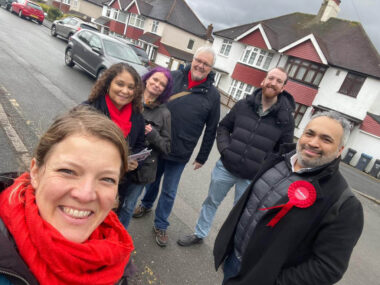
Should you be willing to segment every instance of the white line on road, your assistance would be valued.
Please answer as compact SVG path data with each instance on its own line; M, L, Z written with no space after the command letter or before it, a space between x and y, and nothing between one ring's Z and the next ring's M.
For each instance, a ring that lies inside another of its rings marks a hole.
M9 140L12 144L16 151L20 156L20 158L23 163L26 167L29 167L29 165L31 158L26 147L11 124L1 104L0 105L0 123L2 126ZM5 91L4 87L1 88Z

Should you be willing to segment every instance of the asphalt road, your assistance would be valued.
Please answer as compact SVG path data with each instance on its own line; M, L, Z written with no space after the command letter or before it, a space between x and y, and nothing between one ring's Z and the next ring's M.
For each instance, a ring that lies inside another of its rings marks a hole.
M40 134L45 130L55 116L86 99L94 82L92 78L78 68L70 68L64 65L64 55L65 41L51 37L47 28L19 18L0 8L0 103L11 128L13 128L29 153L31 154ZM214 147L207 162L201 169L193 171L190 164L185 168L172 214L170 218L169 243L166 249L159 248L155 243L152 235L153 213L144 218L132 220L129 230L134 240L136 249L133 258L138 270L136 275L129 284L163 284L167 285L188 284L221 284L222 273L214 270L212 256L213 241L219 229L232 206L233 192L228 195L218 210L210 235L203 244L188 248L179 247L176 243L177 238L193 231L202 203L207 194L211 171L218 158L217 149ZM360 196L365 212L365 223L363 235L354 251L347 273L339 284L355 285L360 284L379 284L380 276L380 263L378 259L380 255L380 231L379 227L380 205ZM0 171L19 170L23 168L22 152L16 152L12 139L8 139L7 129L1 120L0 138ZM380 190L379 182L349 166L342 165L342 172L354 189L376 196ZM228 110L223 109L223 115Z

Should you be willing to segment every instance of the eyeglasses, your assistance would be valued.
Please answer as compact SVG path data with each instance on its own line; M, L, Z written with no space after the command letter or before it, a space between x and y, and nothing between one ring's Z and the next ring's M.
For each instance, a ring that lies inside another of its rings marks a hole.
M199 65L201 65L201 64L205 67L210 68L213 66L209 64L208 63L203 61L199 59L194 57L195 58L193 58L195 62Z

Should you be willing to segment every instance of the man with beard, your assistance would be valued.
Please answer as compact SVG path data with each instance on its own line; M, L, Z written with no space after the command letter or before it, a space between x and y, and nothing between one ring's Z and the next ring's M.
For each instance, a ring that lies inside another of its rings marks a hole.
M280 145L284 143L291 143L293 140L294 122L292 114L295 104L292 96L284 90L288 75L284 69L278 67L269 71L261 84L261 88L255 90L253 94L239 101L235 105L219 124L217 131L217 145L221 156L213 170L207 198L203 203L199 218L195 228L194 234L187 235L179 239L177 243L182 246L189 246L203 242L204 238L208 235L217 209L230 189L235 185L235 195L234 204L238 201L256 174L268 154L274 151L278 151Z
M350 190L345 180L339 171L340 156L350 133L350 123L335 112L324 112L314 115L306 127L294 151L294 145L284 145L280 154L272 155L267 159L250 186L232 210L216 238L214 250L214 260L217 269L224 260L224 285L237 284L242 285L258 284L262 285L309 284L334 284L340 280L347 268L352 251L361 234L363 226L363 210L359 201Z

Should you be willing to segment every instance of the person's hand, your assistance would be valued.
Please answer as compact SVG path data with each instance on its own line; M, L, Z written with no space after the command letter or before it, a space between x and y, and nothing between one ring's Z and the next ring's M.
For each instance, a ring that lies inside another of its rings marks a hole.
M194 168L194 170L196 170L202 167L204 165L196 161L193 162Z
M135 160L129 160L128 163L128 172L135 170L138 166L138 162Z
M151 124L147 124L146 126L145 124L145 135L152 131L152 127Z

